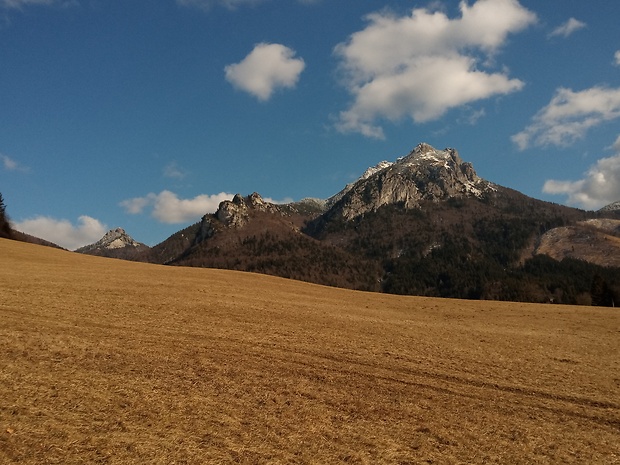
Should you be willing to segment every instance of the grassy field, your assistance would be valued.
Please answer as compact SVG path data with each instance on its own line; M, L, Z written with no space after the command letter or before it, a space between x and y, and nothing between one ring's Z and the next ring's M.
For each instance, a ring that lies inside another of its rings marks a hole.
M269 464L428 464L508 463L513 464L620 464L620 311L616 309L434 299L355 292L240 272L150 265L88 256L0 239L0 463L41 464Z

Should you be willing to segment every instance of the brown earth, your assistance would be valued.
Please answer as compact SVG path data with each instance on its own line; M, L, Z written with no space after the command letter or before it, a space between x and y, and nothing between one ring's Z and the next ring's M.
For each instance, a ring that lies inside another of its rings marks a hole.
M94 257L7 240L0 242L0 463L41 464L205 464L209 463L280 464L362 463L367 464L563 463L620 464L620 312L615 309L401 297L331 288L250 273L153 265Z

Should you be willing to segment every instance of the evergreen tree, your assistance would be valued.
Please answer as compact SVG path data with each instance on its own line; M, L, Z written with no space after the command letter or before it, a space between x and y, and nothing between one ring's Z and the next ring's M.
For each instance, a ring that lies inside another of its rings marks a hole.
M615 305L614 300L612 292L607 283L605 279L600 275L596 274L593 279L591 287L591 297L593 306L605 306L610 307Z
M7 238L12 238L12 231L10 225L9 220L6 214L6 207L1 192L0 195L0 237Z

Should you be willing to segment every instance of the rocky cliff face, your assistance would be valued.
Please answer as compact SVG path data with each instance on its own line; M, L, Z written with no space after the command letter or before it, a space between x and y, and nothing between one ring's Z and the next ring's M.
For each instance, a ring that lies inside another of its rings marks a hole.
M412 152L393 163L383 162L367 171L360 179L335 196L336 200L332 206L345 220L350 220L367 212L374 211L385 205L399 204L408 209L419 207L421 200L437 202L451 198L474 197L482 198L486 193L494 190L493 184L478 177L471 164L462 161L455 149L447 149L440 151L424 143L418 145Z
M358 183L362 181L367 179L376 173L385 169L393 165L393 162L385 161L385 160L380 162L376 165L367 169L360 178L353 182L346 185L344 189L328 199L325 203L326 208L330 208L340 200Z
M205 214L198 226L197 232L192 244L194 246L219 234L233 234L248 229L245 233L254 234L261 231L272 229L277 230L282 228L299 233L300 228L304 221L315 217L325 210L325 201L318 199L304 199L300 201L287 204L276 204L265 201L257 192L247 196L236 194L232 200L222 201L214 214Z
M221 202L215 216L219 221L228 227L237 228L243 226L248 222L249 216L251 211L259 211L276 213L279 210L275 204L265 202L259 194L255 192L247 197L243 197L237 193L231 201L225 201Z

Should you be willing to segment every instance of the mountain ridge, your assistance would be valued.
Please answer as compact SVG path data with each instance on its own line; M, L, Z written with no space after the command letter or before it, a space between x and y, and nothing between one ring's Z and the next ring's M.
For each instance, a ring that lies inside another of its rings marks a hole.
M133 255L130 259L173 265L223 268L263 273L334 286L372 291L463 298L536 301L588 302L591 282L596 274L603 275L613 284L619 286L618 273L605 269L617 263L599 259L606 256L620 256L620 241L610 240L611 232L600 233L596 249L578 246L570 241L583 240L583 231L601 230L603 223L592 223L596 219L620 220L620 211L588 212L535 199L478 177L471 163L463 161L455 149L438 150L423 142L394 162L384 161L370 168L358 179L327 200L308 199L288 204L274 204L266 201L256 192L221 202L216 212L204 215L200 221L181 230L155 246ZM550 275L569 276L552 282Z

